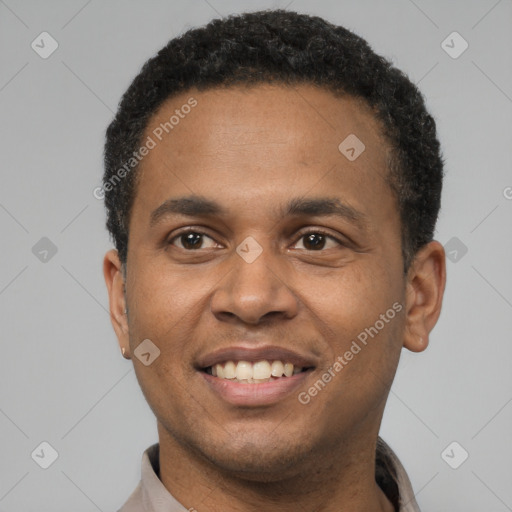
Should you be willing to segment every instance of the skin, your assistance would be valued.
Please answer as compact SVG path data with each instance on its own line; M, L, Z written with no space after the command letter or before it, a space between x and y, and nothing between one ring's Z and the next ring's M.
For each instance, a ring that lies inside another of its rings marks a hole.
M376 442L385 404L403 347L418 353L427 347L430 333L439 318L446 277L444 249L436 240L419 250L406 276L403 272L400 237L400 220L394 195L384 180L389 147L373 114L363 102L308 85L290 87L265 84L247 88L192 90L167 101L149 122L146 137L193 96L199 104L140 162L141 174L130 219L126 282L116 250L109 251L104 257L104 274L108 290L112 323L125 357L132 359L140 386L157 419L160 447L160 480L175 498L198 511L298 511L352 511L390 511L394 509L374 480ZM298 391L307 391L364 330L397 302L404 307L306 406L298 401L296 392L271 405L245 408L227 403L209 387L195 365L199 357L214 350L242 343L246 346L271 344L309 354L316 365ZM365 215L364 227L334 216L280 216L280 208L294 197L334 197ZM170 215L151 228L149 215L167 199L196 195L218 202L227 212L219 216ZM353 132L367 147L353 163L338 151L338 144ZM132 354L140 342L148 338L161 350L160 357L146 367ZM250 264L237 254L236 247L249 235L263 248L260 256ZM175 234L188 225L205 234L195 249ZM304 237L321 229L329 235L314 246Z

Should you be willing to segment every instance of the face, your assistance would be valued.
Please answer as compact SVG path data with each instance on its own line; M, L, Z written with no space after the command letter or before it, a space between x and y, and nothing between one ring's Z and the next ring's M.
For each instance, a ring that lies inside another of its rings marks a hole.
M155 144L139 165L140 178L130 218L126 284L127 318L122 313L124 302L120 265L114 250L105 257L105 271L117 335L127 357L132 358L141 388L164 433L183 449L201 455L222 469L257 476L264 472L268 478L290 470L310 456L322 458L336 446L376 434L403 344L409 342L411 350L421 350L437 317L444 266L437 270L437 296L420 300L413 277L403 275L399 218L395 198L386 181L388 146L370 109L359 101L310 86L295 87L260 85L254 87L191 91L167 101L150 121L143 141L150 135ZM134 350L145 340L145 354L141 361ZM418 311L426 302L431 305L426 315ZM161 128L174 115L172 128Z

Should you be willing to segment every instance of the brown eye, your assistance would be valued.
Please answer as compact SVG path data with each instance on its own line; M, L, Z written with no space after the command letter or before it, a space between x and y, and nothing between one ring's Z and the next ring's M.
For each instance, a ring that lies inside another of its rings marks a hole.
M210 240L213 242L215 241L205 234L201 232L195 231L189 231L177 235L168 241L169 245L175 245L174 242L177 241L180 243L176 246L186 250L191 250L204 249L204 244L205 238ZM214 242L212 246L216 246Z
M311 231L302 235L298 241L303 240L303 249L310 251L320 251L325 248L330 248L342 245L339 241L332 236L325 233L321 231ZM329 246L331 247L326 247L329 241L333 241L334 245Z

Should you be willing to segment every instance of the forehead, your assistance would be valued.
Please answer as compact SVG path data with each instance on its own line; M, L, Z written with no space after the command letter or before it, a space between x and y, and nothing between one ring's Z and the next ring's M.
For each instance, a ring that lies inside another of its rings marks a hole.
M243 200L269 198L290 194L302 195L315 188L338 192L353 204L382 200L383 193L391 194L386 182L389 145L383 136L380 124L367 104L363 101L350 96L337 96L325 89L310 85L293 86L260 84L259 85L209 89L204 91L192 89L167 100L150 120L144 134L143 141L151 139L153 147L139 165L139 182L135 202L159 204L171 196L197 194Z
M324 88L308 84L297 85L271 84L262 84L215 88L200 91L192 89L168 99L151 118L146 129L146 135L153 135L158 141L178 149L187 138L189 143L185 148L192 144L204 146L208 144L218 150L229 145L244 144L250 137L255 144L278 145L294 139L302 138L303 153L313 155L321 140L333 145L335 150L346 135L353 134L366 141L366 146L375 157L388 147L381 126L370 107L364 100L347 95L336 94ZM245 151L240 146L237 156Z

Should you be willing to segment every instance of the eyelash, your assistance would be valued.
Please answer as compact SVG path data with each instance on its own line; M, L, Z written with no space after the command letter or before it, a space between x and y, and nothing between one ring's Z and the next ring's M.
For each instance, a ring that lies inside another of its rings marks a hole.
M302 232L298 237L295 242L296 243L301 239L310 234L320 234L332 240L333 240L341 246L346 246L346 244L331 234L321 229L311 229L308 231ZM173 245L173 241L184 235L188 233L194 233L199 235L203 235L213 240L213 238L205 232L195 228L191 227L183 230L169 239L168 238L167 245ZM194 252L199 250L193 250L185 249L177 247L186 251ZM323 250L314 251L313 249L308 252L322 252Z

